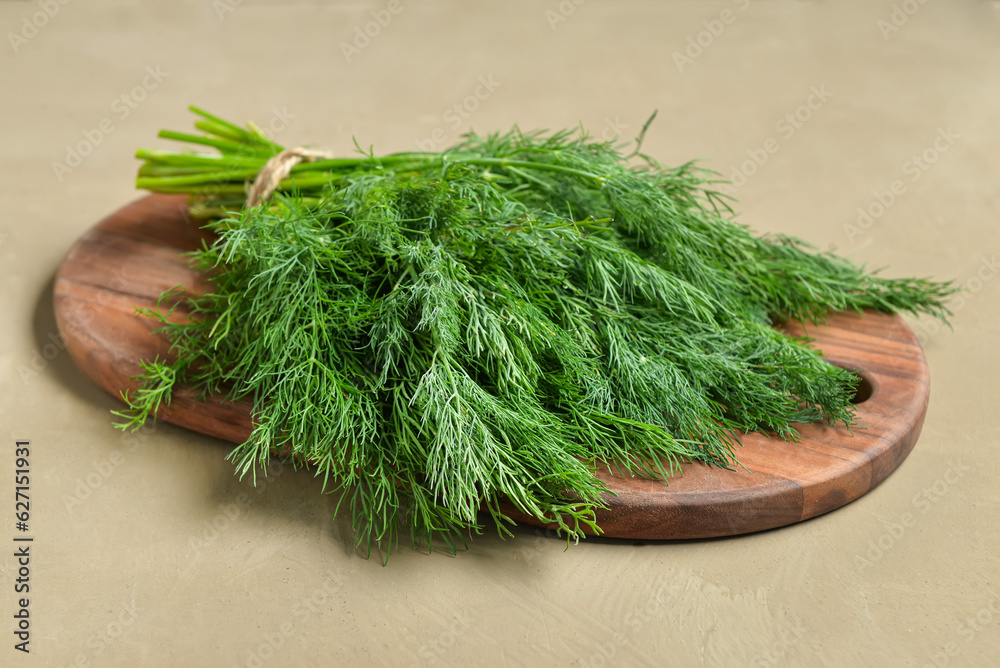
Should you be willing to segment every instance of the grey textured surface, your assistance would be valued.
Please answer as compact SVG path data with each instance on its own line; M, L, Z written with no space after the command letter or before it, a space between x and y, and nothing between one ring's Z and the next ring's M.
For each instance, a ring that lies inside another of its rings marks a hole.
M1000 652L998 393L1000 154L1000 7L989 1L829 2L741 0L737 2L445 2L355 3L268 4L230 1L147 4L0 2L0 134L0 282L0 413L4 434L0 541L13 538L13 439L32 439L32 654L13 650L13 549L0 556L0 664L51 666L245 666L362 665L991 666ZM894 274L955 278L969 289L955 304L954 332L914 319L931 365L932 398L922 437L910 457L882 486L838 512L784 529L726 540L641 545L592 541L571 547L526 528L512 541L481 535L458 557L398 550L387 568L346 548L347 528L310 472L286 468L257 489L233 477L226 444L166 425L130 438L112 429L109 411L118 404L81 375L52 341L51 280L66 249L91 224L134 197L135 148L167 145L154 137L159 128L188 129L188 103L275 129L278 141L352 151L352 136L382 152L450 144L462 131L582 125L596 135L632 139L653 109L660 111L644 147L667 164L699 158L736 182L742 221L761 231L790 233Z

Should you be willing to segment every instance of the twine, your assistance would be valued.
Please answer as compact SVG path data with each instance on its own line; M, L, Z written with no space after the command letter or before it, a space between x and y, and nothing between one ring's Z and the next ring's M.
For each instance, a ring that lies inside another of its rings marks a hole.
M247 195L246 207L254 207L269 199L279 185L281 181L288 177L293 167L303 162L312 162L318 159L333 158L333 154L329 152L298 147L285 150L271 157L257 175Z

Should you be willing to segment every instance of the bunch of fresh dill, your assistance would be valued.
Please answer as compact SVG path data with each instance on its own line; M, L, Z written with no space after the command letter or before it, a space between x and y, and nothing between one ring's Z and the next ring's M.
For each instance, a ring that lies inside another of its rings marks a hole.
M478 513L488 511L505 533L501 499L575 537L593 530L604 487L593 471L603 461L623 475L671 476L686 459L729 466L738 432L763 431L794 439L793 423L826 419L851 425L855 374L824 362L814 349L771 328L776 319L820 321L827 311L873 309L947 316L944 300L953 290L949 283L878 277L830 254L809 252L796 238L759 237L731 220L725 198L710 189L712 174L691 164L669 169L635 150L631 155L575 132L472 135L445 152L328 159L297 165L266 205L244 208L246 183L281 149L252 125L246 130L193 107L205 137L163 131L161 136L216 148L219 154L140 151L139 188L192 195L192 212L208 217L218 241L193 255L194 265L211 276L214 290L202 296L169 292L154 315L173 344L174 361L144 361L140 391L128 396L122 428L137 427L167 401L176 382L235 398L253 398L254 432L230 454L241 475L264 466L276 451L316 467L328 490L342 489L361 546L393 546L401 529L419 543L443 540L451 549L466 531L482 529ZM168 321L171 305L181 305L192 317L183 323Z

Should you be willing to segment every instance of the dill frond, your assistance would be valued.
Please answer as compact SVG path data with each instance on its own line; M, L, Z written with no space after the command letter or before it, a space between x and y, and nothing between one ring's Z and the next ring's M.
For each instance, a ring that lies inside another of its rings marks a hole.
M471 135L445 152L328 159L297 165L268 205L243 209L245 185L282 146L193 107L207 138L164 131L161 136L219 149L216 154L140 151L139 188L192 195L192 211L205 213L218 240L192 256L193 265L211 276L214 290L204 295L165 294L192 313L186 322L168 322L165 304L152 312L173 344L174 361L144 363L141 390L125 398L122 428L139 427L169 396L174 383L254 401L254 432L229 455L241 476L264 468L277 450L316 467L328 490L342 490L361 547L391 548L405 532L414 543L455 549L467 532L482 530L480 512L490 513L502 533L507 521L498 502L505 497L524 513L553 522L572 539L599 530L594 517L607 490L594 474L595 463L606 463L621 474L667 479L687 460L731 467L739 432L761 431L795 439L794 423L824 420L852 425L855 374L827 363L805 341L789 338L770 327L777 320L819 321L830 311L874 309L945 316L952 283L880 277L829 253L815 253L796 238L757 235L730 220L729 201L711 188L716 175L691 163L670 169L636 150L632 155L576 132Z

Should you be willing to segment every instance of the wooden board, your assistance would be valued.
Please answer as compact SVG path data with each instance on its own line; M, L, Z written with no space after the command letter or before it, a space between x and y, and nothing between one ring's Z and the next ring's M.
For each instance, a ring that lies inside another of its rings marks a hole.
M665 483L636 478L613 477L605 469L598 473L618 496L608 496L609 507L597 516L605 536L638 539L687 539L739 534L787 525L834 510L863 495L887 477L909 454L922 427L929 395L929 375L922 348L900 317L871 312L864 314L835 314L825 327L789 328L789 333L811 335L826 358L840 366L863 371L856 400L861 427L852 434L842 427L800 425L802 441L794 443L755 434L743 436L737 455L746 470L726 470L699 464L685 464L682 476ZM152 195L127 205L92 228L72 247L57 273L54 290L56 318L67 347L77 364L103 388L117 397L123 389L134 389L139 360L167 355L168 342L151 333L154 321L135 314L135 307L153 306L161 292L182 284L193 290L203 289L203 277L189 268L180 253L198 247L207 235L188 219L184 197ZM179 389L160 419L235 443L244 442L251 431L251 406L247 403L199 402L190 391ZM535 523L508 506L507 510L519 521Z

